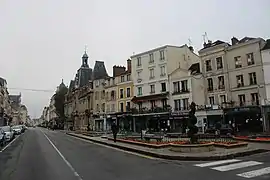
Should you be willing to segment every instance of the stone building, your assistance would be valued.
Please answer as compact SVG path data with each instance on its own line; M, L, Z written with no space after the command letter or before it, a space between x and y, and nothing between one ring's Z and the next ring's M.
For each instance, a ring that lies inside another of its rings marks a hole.
M12 114L11 112L12 119L11 124L14 125L22 124L22 122L20 118L21 102L21 94L17 95L9 95L9 101L10 99Z
M3 78L0 77L0 126L6 125L10 123L12 114L11 106L9 98L9 94L7 88L7 81Z

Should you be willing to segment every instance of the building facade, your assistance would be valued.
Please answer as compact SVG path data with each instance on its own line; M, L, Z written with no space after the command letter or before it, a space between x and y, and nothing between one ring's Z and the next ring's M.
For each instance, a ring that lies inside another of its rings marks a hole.
M265 43L264 39L246 37L240 40L234 37L233 37L230 44L219 40L212 43L211 41L204 44L204 48L199 51L201 57L203 62L203 72L205 80L205 86L207 87L206 96L206 105L213 110L212 113L216 112L216 117L210 122L210 126L214 126L217 121L221 121L226 124L230 124L239 131L259 131L262 126L261 105L263 105L266 98L266 91L264 85L264 78L261 54L261 50ZM255 130L255 126L260 128Z

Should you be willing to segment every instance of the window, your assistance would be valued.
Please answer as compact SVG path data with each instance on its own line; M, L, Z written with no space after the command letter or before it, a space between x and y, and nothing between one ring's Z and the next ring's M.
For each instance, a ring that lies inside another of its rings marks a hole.
M176 99L178 100L174 100L174 111L178 111L181 110L181 104L180 99Z
M96 80L95 82L95 86L98 87L99 85L99 80Z
M212 69L211 64L211 60L206 60L206 71L211 71Z
M153 93L155 93L155 85L150 85L150 91L151 95Z
M121 76L120 82L124 82L124 76Z
M111 91L111 100L115 100L115 91Z
M137 65L138 67L141 66L141 57L138 57L137 60Z
M161 83L161 90L162 92L166 92L166 83Z
M126 111L130 111L131 106L130 102L127 102L127 104Z
M154 77L154 69L150 69L150 79L153 79Z
M220 100L221 104L226 103L226 95L220 95Z
M142 87L139 87L137 88L138 92L138 96L141 96L142 94Z
M252 65L256 63L254 61L254 57L253 53L248 53L247 56L247 61L248 65Z
M151 105L151 109L154 109L155 107L155 100L150 100Z
M160 60L164 60L165 59L164 50L161 50L160 53Z
M209 97L209 104L214 105L215 104L214 100L214 96L210 96L212 97Z
M101 99L104 99L105 97L105 90L102 91Z
M218 78L219 84L218 88L221 89L225 89L224 80L224 76L219 76Z
M165 76L166 74L165 70L165 66L161 66L160 69L161 67L161 72L160 76Z
M187 80L183 80L182 82L181 80L181 91L184 92L188 92L188 81Z
M139 80L141 77L141 71L138 71L137 74Z
M130 88L127 88L126 91L126 96L129 97L131 96L130 92Z
M252 105L259 105L259 98L258 93L251 93Z
M127 81L131 81L131 75L129 73L127 76Z
M188 110L189 103L188 102L188 98L184 98L186 99L182 99L183 105L183 110Z
M241 56L236 56L238 57L234 57L235 63L235 68L241 68L242 67L242 63Z
M102 112L105 112L105 103L102 103Z
M120 89L120 97L121 99L124 98L124 90L122 89Z
M223 69L223 66L222 57L218 57L216 58L217 70L222 69Z
M106 101L110 100L109 99L109 92L106 92Z
M250 85L254 85L257 84L256 75L256 73L254 72L250 73L249 74Z
M96 107L96 111L99 112L100 111L99 106L99 104L97 104Z
M243 94L239 95L238 94L239 104L241 106L245 105L246 99L245 100L245 95Z
M138 102L139 111L143 110L142 109L142 102Z
M153 63L154 62L154 58L153 53L150 53L149 56L149 63Z
M120 103L120 112L124 112L124 103Z
M180 85L179 81L177 82L173 82L174 88L174 93L179 93L180 91Z
M238 75L236 76L237 82L237 87L243 87L244 86L244 82L243 75Z
M167 99L162 99L162 107L165 108L167 107Z
M209 78L207 79L208 83L208 91L213 91L213 79L211 78Z
M114 112L115 110L115 104L111 104L111 112Z

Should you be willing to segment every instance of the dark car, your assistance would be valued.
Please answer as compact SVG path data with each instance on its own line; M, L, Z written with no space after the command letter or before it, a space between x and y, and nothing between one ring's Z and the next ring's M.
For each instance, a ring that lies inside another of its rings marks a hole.
M0 146L3 147L6 143L5 133L4 130L3 131L0 127Z

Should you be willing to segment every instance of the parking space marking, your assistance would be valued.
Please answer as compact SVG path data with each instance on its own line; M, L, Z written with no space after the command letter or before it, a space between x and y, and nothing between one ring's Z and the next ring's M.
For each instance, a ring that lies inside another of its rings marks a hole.
M19 135L16 137L10 142L1 150L0 149L0 153L4 151L6 149L19 137L21 136Z

